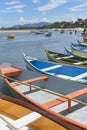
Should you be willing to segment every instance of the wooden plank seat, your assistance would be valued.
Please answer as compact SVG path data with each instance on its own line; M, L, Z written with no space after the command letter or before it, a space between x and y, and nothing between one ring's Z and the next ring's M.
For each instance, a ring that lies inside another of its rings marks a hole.
M55 65L53 66L41 69L41 71L45 71L43 72L47 71L58 68L62 67L64 65Z
M20 130L23 128L25 128L25 129L22 130L25 130L27 128L25 127L34 121L42 117L42 115L36 112L33 112L20 118L14 121L10 120L9 122L8 117L4 116L5 115L0 114L0 117L5 121L7 121L5 122L9 125L8 126L17 130L21 129ZM6 130L8 130L7 128ZM3 127L2 126L2 128L3 128Z
M54 56L58 56L58 54L50 54L50 55L56 57Z
M83 61L74 63L72 64L79 65L87 63L87 61Z
M55 99L43 104L42 105L48 108L48 109L55 106L60 104L68 100L66 99L61 97L56 99Z
M87 72L86 72L84 73L83 73L72 78L70 79L72 80L76 80L81 79L87 76Z
M68 101L68 110L70 113L71 109L71 103L72 99L82 95L87 93L87 88L82 88L84 89L81 89L72 93L71 93L67 95L65 95L69 98Z
M30 79L24 81L20 81L20 83L18 82L14 82L11 84L15 87L21 84L29 84L30 86L29 85L30 89L30 93L32 90L31 91L31 86L32 82L35 82L41 80L48 80L48 76L42 76L38 77Z
M74 56L66 56L62 57L56 57L57 60L68 59L72 58Z
M61 60L63 58L59 57L56 57L57 60Z
M74 57L72 56L73 55L69 56L62 57L62 59L68 59Z
M74 92L70 93L66 95L65 94L65 98L64 96L51 101L43 104L44 106L48 108L48 109L60 104L65 102L68 101L68 109L69 113L71 110L71 103L72 99L73 99L77 97L87 93L87 88L83 88L83 89L78 90Z
M38 77L26 80L21 83L30 83L41 80L48 80L48 76L41 76L39 77Z
M86 77L87 76L87 72L83 73L79 75L75 76L74 77L61 74L55 75L58 77L65 79L73 80L73 81L82 79L82 78ZM83 79L84 81L85 83L85 80Z

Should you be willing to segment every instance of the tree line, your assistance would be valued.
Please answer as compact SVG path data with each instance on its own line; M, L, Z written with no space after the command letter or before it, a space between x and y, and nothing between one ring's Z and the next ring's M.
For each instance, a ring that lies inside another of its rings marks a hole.
M75 28L79 27L83 28L87 28L87 19L83 20L84 19L78 19L77 21L73 22L74 21L68 22L67 21L57 22L51 23L51 24L47 26L37 27L29 27L21 26L20 28L20 26L16 28L17 27L6 27L8 28L4 27L1 27L0 30L16 30L21 29L19 30L24 29L46 29L59 28Z

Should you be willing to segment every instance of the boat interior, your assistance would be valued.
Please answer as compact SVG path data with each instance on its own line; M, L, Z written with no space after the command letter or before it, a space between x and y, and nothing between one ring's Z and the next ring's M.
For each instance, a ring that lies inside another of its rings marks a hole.
M55 115L58 115L58 113L66 118L65 120L70 121L77 124L78 126L82 126L83 124L87 129L86 123L87 125L87 120L86 116L87 112L87 103L76 99L78 97L82 96L87 94L87 89L86 87L82 88L79 88L76 92L75 90L70 93L69 93L65 95L58 93L52 91L45 88L39 88L35 85L32 83L39 81L46 80L43 82L48 82L49 78L50 77L44 76L34 78L36 77L34 77L30 79L20 81L19 77L23 78L22 77L21 73L23 72L19 69L15 68L10 68L6 70L4 74L6 76L11 76L8 78L9 77L4 77L11 81L12 80L13 80L10 84L14 87L15 87L16 90L21 93L27 97L31 99L38 104L39 104L43 107L44 107L50 111L57 114ZM17 78L14 78L15 77ZM17 80L14 80L15 79Z

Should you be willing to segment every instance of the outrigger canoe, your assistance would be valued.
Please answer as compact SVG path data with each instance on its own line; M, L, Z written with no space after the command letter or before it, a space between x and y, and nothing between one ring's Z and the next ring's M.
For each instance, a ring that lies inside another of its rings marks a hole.
M55 127L55 130L61 129L59 130L67 130L67 129L53 121L49 119L44 116L41 115L43 114L38 113L39 111L39 109L33 105L25 102L21 100L14 98L11 97L6 95L0 94L0 130L51 130L49 129L54 130Z
M45 49L45 51L47 55L49 61L58 63L62 63L70 65L78 66L83 67L87 67L87 59L82 57L78 57L67 54L65 54L57 52L52 51ZM76 47L77 47L77 46L76 45Z
M82 84L87 84L87 68L84 68L75 66L60 64L47 61L38 60L38 59L30 57L26 55L24 55L24 58L26 66L28 69L42 73L56 77L60 79L60 78L66 80L64 79L68 80L81 83Z
M74 82L70 82L67 80L64 81L64 83L62 79L61 85L59 79L56 77L49 76L34 72L33 71L23 70L18 67L12 66L14 65L6 66L6 64L3 64L1 67L1 76L4 78L6 85L13 96L22 100L24 100L29 103L33 106L32 109L35 107L36 109L35 108L36 112L38 110L40 114L44 115L48 118L52 120L61 125L67 129L72 130L87 130L87 103L85 102L82 101L85 100L87 101L87 97L86 92L87 94L87 89L86 85L81 84ZM44 119L42 119L43 121L43 123L41 123L41 115L37 114L34 117L35 118L39 118L39 122L37 121L36 120L36 125L41 127L36 130L44 130L44 126L43 127ZM45 128L45 129L49 130L49 126L51 130L64 130L61 127L59 128L55 126L54 127L53 129L51 128L52 126L50 121L50 124L46 124L48 125L48 128ZM24 124L24 120L22 120L21 125ZM33 120L33 117L32 118L31 116L30 120ZM26 122L28 122L28 119L24 118L26 119ZM20 111L20 109L17 109L17 111ZM60 91L62 93L57 93ZM13 108L11 105L11 109ZM6 107L5 107L6 109L8 108ZM21 114L23 114L22 111ZM1 103L0 105L1 107Z

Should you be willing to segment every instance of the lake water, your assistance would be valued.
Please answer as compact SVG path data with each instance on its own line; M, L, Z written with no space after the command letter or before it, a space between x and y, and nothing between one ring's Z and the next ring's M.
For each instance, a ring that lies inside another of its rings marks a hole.
M24 69L26 69L22 54L23 53L24 53L31 56L31 57L35 57L40 59L43 60L47 60L47 57L45 53L45 49L48 49L53 51L65 53L64 47L66 46L70 46L70 43L73 42L77 42L77 40L82 40L81 31L77 31L77 34L75 34L74 30L72 34L69 34L71 33L67 30L66 29L64 33L60 33L60 31L51 30L52 34L52 36L50 37L45 37L45 35L43 34L39 34L37 35L33 33L29 32L14 32L15 36L15 38L13 39L8 39L7 37L9 33L8 32L4 33L1 33L0 31L0 64L4 63L8 63L13 64L20 67ZM0 79L0 93L4 93L4 83L1 77Z

